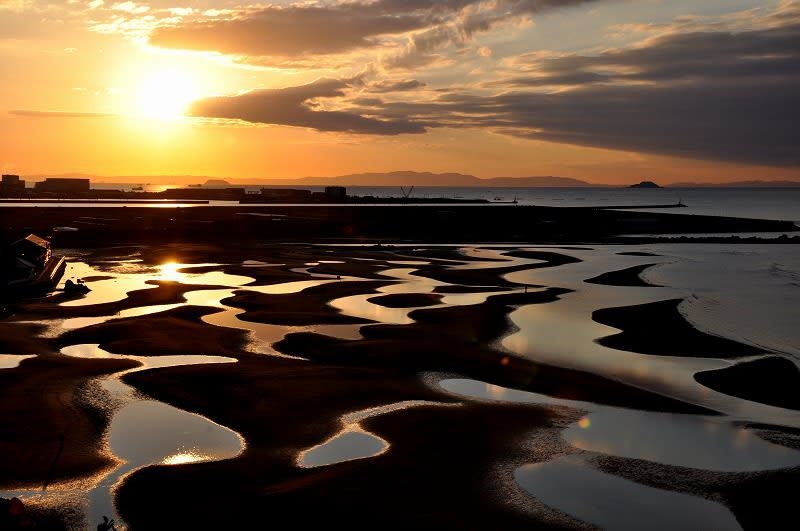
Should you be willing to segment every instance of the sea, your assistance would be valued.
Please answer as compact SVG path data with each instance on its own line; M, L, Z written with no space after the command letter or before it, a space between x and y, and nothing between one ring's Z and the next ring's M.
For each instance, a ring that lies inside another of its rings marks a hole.
M602 207L676 204L681 202L686 208L676 209L675 213L794 221L800 226L800 187L790 188L718 188L668 188L648 189L583 187L579 188L499 188L477 187L414 187L409 196L413 198L483 199L499 205L514 201L521 205L532 205L554 207ZM353 186L348 188L348 195L383 197L401 197L409 190L396 187L369 187ZM147 185L116 183L92 183L94 189L114 189L131 190L141 185L144 191L156 192L184 185ZM292 188L322 191L324 187L306 186L277 186L274 188ZM210 205L223 206L239 205L235 202L213 201ZM24 204L32 206L55 206L50 204L31 201ZM245 186L248 192L257 193L262 186ZM64 206L76 206L65 201L57 204ZM0 203L0 207L16 203ZM646 207L635 210L652 211Z

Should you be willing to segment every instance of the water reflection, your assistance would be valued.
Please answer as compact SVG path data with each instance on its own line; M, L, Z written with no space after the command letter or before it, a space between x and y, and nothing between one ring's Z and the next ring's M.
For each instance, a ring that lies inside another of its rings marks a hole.
M113 278L87 282L93 291L84 298L64 303L72 305L87 305L124 299L131 290L153 288L157 286L145 283L149 280L166 280L181 281L201 286L208 285L230 286L224 289L197 289L186 292L183 296L186 302L170 304L134 307L104 316L82 317L41 322L48 326L47 337L56 337L64 331L103 323L109 320L150 315L189 305L219 308L220 312L204 316L202 320L211 325L250 331L252 335L248 350L258 353L281 356L271 345L279 341L288 333L301 332L315 332L343 339L361 339L360 325L323 325L285 326L243 321L237 317L245 311L225 305L220 301L234 296L235 289L278 295L298 293L306 289L329 283L362 280L356 277L334 277L320 274L324 278L257 286L248 285L255 280L250 277L228 274L218 271L208 271L201 273L191 273L192 269L212 267L220 264L189 264L169 262L154 270L140 266L136 269L126 268L126 274L101 272L84 263L70 263L72 275L101 278L110 274Z
M405 401L366 409L345 414L339 419L342 426L341 430L325 441L321 443L298 453L296 460L297 467L310 468L330 465L342 462L368 458L383 454L389 449L390 445L387 441L363 428L360 423L369 418L415 407L453 407L457 405L437 402L423 401Z
M54 504L60 499L84 500L87 521L91 524L101 521L104 515L119 521L113 502L114 490L126 475L139 468L153 464L171 465L199 461L219 460L234 457L244 449L244 441L238 434L199 415L182 410L164 403L145 398L118 378L122 374L153 368L193 364L220 363L233 363L235 359L212 356L167 356L161 357L117 356L101 349L96 344L66 346L61 353L73 357L92 358L122 357L139 361L141 366L115 376L98 379L102 389L107 393L106 401L120 405L113 413L105 438L107 451L119 460L119 464L114 468L82 481L51 484L46 492L30 490L22 491L0 492L1 497L15 496L47 505ZM118 527L124 530L124 523Z
M148 282L155 281L173 281L187 284L202 285L244 286L254 281L251 277L227 274L221 271L208 271L200 273L192 273L191 269L219 266L220 264L207 263L199 264L186 264L174 262L165 263L154 270L137 265L125 267L125 272L99 270L83 262L69 262L59 288L63 289L64 284L68 279L88 278L85 284L92 290L81 297L60 303L61 306L69 307L94 305L124 300L132 290L155 289L158 285ZM101 280L91 280L93 276Z
M695 295L682 304L681 310L691 323L714 334L735 339L742 342L794 356L796 364L800 362L800 329L797 325L797 309L800 305L800 254L796 245L712 245L688 244L677 246L654 246L658 252L670 254L673 258L669 263L648 273L654 282L670 285Z
M305 468L321 467L342 462L377 456L385 452L389 447L389 443L383 439L357 426L350 426L319 445L311 448L300 453L297 462L298 466Z
M333 300L329 304L347 315L370 320L385 324L395 324L402 325L414 323L409 314L416 310L430 308L426 306L393 308L374 303L368 300L382 294L424 294L433 293L436 288L454 285L449 283L413 274L418 270L413 268L394 268L380 271L381 276L387 277L399 281L389 285L377 288L377 294L365 294L346 297ZM475 287L473 292L444 294L437 308L478 304L485 302L488 297L497 294L493 292L481 292L481 287ZM476 268L481 264L495 267L495 262L482 262L474 264ZM510 289L506 293L522 292L522 289Z
M734 425L724 418L693 415L652 412L606 406L586 402L560 399L526 391L517 390L468 379L446 379L439 382L441 388L461 396L514 403L525 403L562 406L588 411L588 414L562 432L564 439L573 446L584 450L628 458L640 459L670 465L716 471L755 471L800 466L800 452L765 441L750 430Z
M468 380L445 380L441 384L446 390L470 397L568 406L589 412L562 434L571 445L588 451L710 470L745 471L800 465L799 453L764 441L746 429L735 427L731 420L776 420L787 425L800 424L797 413L752 403L716 393L694 382L694 372L730 366L726 360L650 356L604 348L594 340L615 330L590 321L593 309L641 303L687 295L691 287L658 277L653 280L662 285L672 283L676 288L629 288L584 284L584 278L642 263L658 261L665 265L644 274L678 277L686 271L670 264L672 257L621 257L615 254L630 247L609 247L591 251L567 251L585 262L506 274L506 281L577 289L554 303L522 306L510 316L520 330L504 339L503 346L517 354L556 365L586 370L728 413L733 417L717 418L645 412L566 401ZM136 396L129 387L115 377L101 380L104 391L123 404L109 426L108 449L126 463L106 475L87 479L81 483L57 485L44 496L52 500L59 490L74 499L84 496L92 523L102 514L113 515L112 490L129 471L148 464L174 465L235 456L244 445L237 434L202 417ZM356 280L320 274L311 279L257 287L251 277L226 274L220 271L191 272L198 267L210 268L217 264L183 264L172 262L150 269L137 262L118 262L116 267L97 269L82 263L70 263L67 277L98 277L87 283L93 291L85 297L62 303L73 307L125 299L131 290L155 288L147 280L173 280L195 285L221 286L225 289L196 289L185 293L186 303L131 308L109 316L60 320L62 329L79 328L111 319L153 314L188 304L219 309L201 319L210 325L249 330L251 337L250 351L278 355L271 346L290 332L309 331L350 339L359 339L361 325L319 325L296 327L247 322L238 318L244 311L221 303L239 288L264 294L290 294L327 283ZM632 510L631 522L642 524L648 511L685 512L697 521L724 528L730 523L713 503L701 509L713 515L714 522L698 517L697 499L644 487L590 469L581 464L549 463L524 467L517 473L521 485L544 502L595 524L625 529L623 520L598 520L568 504L569 490L556 484L565 476L575 491L574 499L597 499L604 513L625 512L618 505L626 496L642 498L643 503ZM297 454L297 466L312 467L375 456L390 450L390 443L362 427L364 419L408 407L434 404L423 402L405 402L351 413L340 418L341 429L330 438ZM345 314L384 323L409 324L411 308L387 308L368 301L375 293L336 299L329 304ZM377 290L379 294L428 293L450 284L412 274L423 261L393 261L394 266L379 273L396 281ZM465 256L483 259L454 266L461 269L496 268L542 261L508 258L501 250L465 249ZM193 363L232 362L226 358L178 356L154 358L132 357L150 368ZM481 303L494 293L444 293L439 307ZM79 345L63 349L66 355L89 357L113 356L94 345ZM784 284L792 281L779 266L770 273ZM18 362L25 357L0 357L0 369ZM278 265L246 260L245 267L265 267ZM550 502L539 490L553 481ZM680 260L691 260L689 250ZM297 271L311 275L306 266Z
M465 248L458 251L465 256L477 260L471 260L467 263L455 265L450 268L460 270L488 269L503 268L515 266L541 264L547 262L544 260L506 256L505 250L488 248Z
M617 329L594 322L591 318L592 311L603 308L634 305L689 296L687 289L668 287L672 280L663 273L674 259L668 256L654 257L619 256L615 253L631 249L621 246L607 246L591 251L559 251L580 258L584 262L567 264L559 267L520 271L508 274L506 278L512 282L538 284L576 290L549 304L523 306L511 313L510 318L519 330L503 339L502 346L523 357L548 364L591 372L724 413L741 420L800 427L800 417L796 412L740 399L714 391L696 382L693 377L696 372L728 367L732 362L717 359L671 357L640 354L610 349L595 342L598 338L616 333ZM610 271L652 262L667 264L645 272L645 278L665 287L629 287L588 284L582 280ZM665 256L668 250L651 246L647 248Z
M24 360L30 358L35 357L35 355L20 355L0 354L0 370L4 369L8 369L15 368Z
M525 491L543 503L578 519L605 529L623 531L693 529L735 530L742 529L730 510L720 504L690 495L653 488L595 470L576 459L563 458L559 460L525 465L517 469L514 474L515 480Z

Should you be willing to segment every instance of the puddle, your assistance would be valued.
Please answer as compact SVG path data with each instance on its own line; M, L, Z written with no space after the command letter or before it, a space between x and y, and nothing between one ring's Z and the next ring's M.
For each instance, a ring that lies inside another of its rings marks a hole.
M15 368L24 360L30 358L35 357L35 355L20 355L0 354L0 370L5 369L10 369Z
M485 248L467 248L460 249L460 253L469 258L478 259L462 264L452 266L451 269L461 270L490 269L503 268L527 264L530 265L546 263L545 260L522 258L507 256L504 250Z
M266 294L292 294L327 283L360 280L356 277L328 278L289 282L264 286L246 286L253 278L221 273L219 278L212 272L196 275L202 279L187 275L184 281L200 285L230 285L225 289L198 289L184 293L185 302L172 304L147 306L126 309L110 315L37 322L48 326L45 337L55 337L68 330L94 325L121 318L150 315L187 305L220 308L220 312L204 316L202 320L210 325L250 331L252 337L248 350L256 353L283 356L270 346L281 340L286 334L298 332L314 332L338 338L352 340L361 339L360 329L362 325L322 325L290 326L266 324L239 320L238 316L246 311L222 304L222 300L233 296L233 292L238 289ZM125 298L127 294L120 296L119 291L132 286L139 290L141 286L155 287L144 282L154 278L145 273L134 274L129 272L126 279L114 278L120 282L109 288L107 283L98 287L97 296L102 300L118 297ZM188 266L184 264L176 264L168 269L186 271L199 266ZM86 264L76 263L75 270L88 270ZM100 284L107 281L99 281L91 284ZM201 264L205 266L215 264Z
M325 466L347 461L372 457L382 454L389 448L389 443L383 439L358 427L354 426L338 433L326 441L301 453L298 458L297 465L303 468L309 468Z
M328 280L323 279L315 280L309 280L288 282L263 286L248 286L246 290L266 294L288 294L297 293L305 289L329 283L340 281L345 279L334 279Z
M406 401L349 413L339 418L343 428L327 440L319 444L300 452L297 457L296 464L302 468L311 468L331 465L343 462L374 457L385 453L390 447L390 443L365 429L359 424L369 418L415 407L435 406L442 407L454 407L458 404L453 404L425 401Z
M525 465L515 470L514 477L520 487L542 503L583 521L605 529L622 531L694 529L739 530L740 526L728 508L718 503L690 495L653 488L595 470L578 460L565 458L559 460Z
M279 263L271 263L255 260L244 260L241 265L244 267L252 267L256 268L261 267L277 267L284 266L287 264Z
M427 261L417 260L387 260L386 263L391 265L420 266L428 265L431 263Z
M126 272L110 272L96 269L84 262L70 262L58 287L62 289L65 282L70 279L113 276L113 278L86 282L91 291L81 297L60 303L63 307L87 306L124 300L130 291L145 289L155 289L156 285L146 283L155 280L175 281L187 284L207 285L242 286L255 280L250 277L227 274L221 271L198 273L192 273L191 269L221 265L219 264L186 264L170 262L154 268L144 268L135 264L129 264L126 268Z
M559 251L581 258L584 262L567 264L560 267L521 271L508 274L506 278L513 282L570 288L576 291L547 304L521 306L509 315L518 331L502 339L502 346L519 356L543 363L595 373L668 396L715 410L740 420L800 427L800 415L793 411L748 401L714 391L693 380L695 372L724 368L732 365L730 360L649 355L615 350L596 343L598 338L618 333L617 329L594 322L590 315L597 309L641 304L674 298L688 297L690 293L683 287L669 287L670 277L661 273L669 264L645 272L645 277L664 287L627 287L586 284L583 280L607 272L645 263L674 261L665 250L655 249L662 257L620 256L616 254L631 247L610 246L591 251ZM769 315L765 305L759 307ZM726 334L733 339L741 339L734 335Z
M681 310L691 323L711 333L793 356L796 363L800 361L800 329L797 325L797 309L800 305L800 253L797 245L705 245L691 244L676 246L653 246L658 254L669 254L672 258L669 263L646 273L654 283L664 283L695 295L681 305Z
M695 372L730 366L727 360L652 356L613 350L594 343L597 338L617 332L590 319L593 309L644 303L698 293L700 302L683 307L691 321L725 334L736 334L724 326L734 308L720 293L733 288L726 277L706 290L680 279L701 266L708 274L719 261L718 252L683 247L679 257L670 246L649 247L665 257L616 256L630 246L607 246L594 251L555 250L581 258L584 262L507 274L505 280L525 284L577 289L552 303L521 306L509 316L519 330L503 339L502 346L517 355L545 363L591 372L726 413L728 418L644 412L552 398L463 379L443 380L440 387L456 394L483 399L567 406L589 412L562 434L572 446L593 452L716 471L753 471L800 465L800 452L769 443L733 423L742 419L800 427L798 412L753 403L709 390L692 379ZM20 494L48 501L61 496L85 501L91 528L105 515L113 516L113 490L129 471L151 464L178 464L237 456L245 444L236 433L201 417L140 396L116 377L98 379L104 389L123 404L113 417L107 438L108 450L125 462L108 474L70 484L51 485L45 494L32 490ZM97 277L101 280L87 282L92 291L84 297L62 303L69 307L124 300L130 290L156 288L146 280L162 279L226 289L200 289L185 293L186 303L131 308L109 316L66 319L46 323L61 330L79 328L111 319L154 314L187 304L219 308L202 319L211 325L250 331L249 351L280 356L271 346L291 332L309 331L346 339L361 339L361 325L321 325L294 327L247 322L237 318L245 311L222 304L237 288L265 294L290 294L323 284L357 279L310 273L307 268L322 263L341 263L321 260L297 269L312 279L253 287L254 278L217 272L192 273L195 268L218 265L169 263L152 269L135 262L118 263L115 267L96 269L83 263L71 263L64 278ZM654 489L596 471L579 462L550 462L523 466L515 473L520 486L543 502L593 524L616 529L674 527L739 528L726 508L702 499ZM409 407L446 404L414 401L367 409L340 417L341 430L324 441L297 454L298 467L317 467L379 455L390 450L390 443L362 427L364 419ZM412 308L388 308L368 302L376 293L337 298L329 304L347 315L389 324L410 324ZM447 283L413 275L423 260L398 260L380 274L397 282L379 289L377 294L430 293ZM792 291L794 257L755 249L761 274L758 286ZM655 283L674 287L645 288L591 285L582 281L603 273L654 261L664 264L643 274ZM463 248L463 255L480 260L452 265L455 269L492 269L542 261L507 257L501 249ZM198 356L132 357L150 368L197 363L232 362L229 358ZM444 294L437 308L482 303L495 292ZM778 348L792 343L794 329L769 342L754 327L741 327L746 340ZM113 356L91 344L64 348L64 354L85 357ZM25 356L1 356L0 368L14 368ZM770 296L768 289L749 312L764 310ZM272 267L280 264L244 260L245 267ZM737 268L737 275L745 274L746 264ZM781 327L786 314L775 317Z
M342 339L358 339L362 337L359 331L362 325L323 325L289 326L244 321L238 318L245 310L224 305L221 301L232 296L234 290L202 290L186 293L187 304L220 308L222 311L201 317L202 321L215 326L250 331L251 339L247 349L251 352L299 359L294 356L290 356L279 353L272 348L272 344L282 340L288 333L302 332L314 332ZM292 289L299 291L305 288L298 283L288 283L293 284Z
M410 324L415 321L408 314L419 309L429 309L429 306L392 308L373 303L369 299L384 294L432 293L438 287L454 285L426 277L417 276L413 274L418 269L410 268L395 268L379 271L379 275L400 281L389 285L378 288L377 293L351 296L333 300L328 304L338 309L344 314L374 321L385 324ZM475 288L477 292L457 293L443 295L437 308L477 304L481 304L489 297L497 294L493 292L481 292L479 288ZM505 292L510 293L521 292L522 288Z
M639 459L670 465L724 472L746 472L800 466L800 452L767 441L759 437L752 431L735 425L726 418L652 412L598 405L586 402L559 399L535 393L507 388L469 379L446 379L438 383L441 388L456 395L504 402L564 406L589 412L582 419L562 432L562 437L572 446L589 451L626 458Z
M117 514L113 504L114 491L127 474L148 465L171 465L202 461L213 461L235 457L244 449L244 440L235 432L199 415L182 410L161 402L145 398L118 378L123 374L151 368L195 364L236 362L230 358L207 356L174 356L156 357L118 356L99 349L97 345L75 345L61 349L64 355L86 358L104 358L111 357L135 359L144 365L113 376L97 379L112 401L122 404L114 413L106 433L106 449L121 461L115 469L78 481L50 484L46 490L26 490L0 491L2 497L15 496L45 505L57 504L60 499L83 502L88 525L92 528L106 516L116 519L118 529L126 529Z
M61 329L66 330L77 329L103 323L113 319L117 319L142 316L167 311L184 305L186 303L176 303L174 304L158 305L138 307L122 310L111 316L86 317L82 317L66 319L61 322Z

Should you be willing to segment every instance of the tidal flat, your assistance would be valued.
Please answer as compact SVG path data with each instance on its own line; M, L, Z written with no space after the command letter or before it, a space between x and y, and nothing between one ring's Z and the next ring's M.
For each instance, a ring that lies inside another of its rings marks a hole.
M92 291L76 298L57 289L47 297L9 302L0 324L0 497L19 496L43 529L93 529L105 515L127 529L250 527L272 519L302 526L531 529L774 528L794 514L791 485L800 483L800 415L789 399L797 390L798 339L789 309L799 307L800 258L792 245L595 245L567 248L537 245L393 245L164 243L60 250L69 262L65 280L82 278Z

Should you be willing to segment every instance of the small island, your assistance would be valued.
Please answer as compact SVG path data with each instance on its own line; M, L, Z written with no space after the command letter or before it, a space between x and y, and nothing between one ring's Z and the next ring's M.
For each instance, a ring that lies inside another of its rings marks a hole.
M652 181L643 181L637 184L630 185L629 188L660 188L662 187Z

